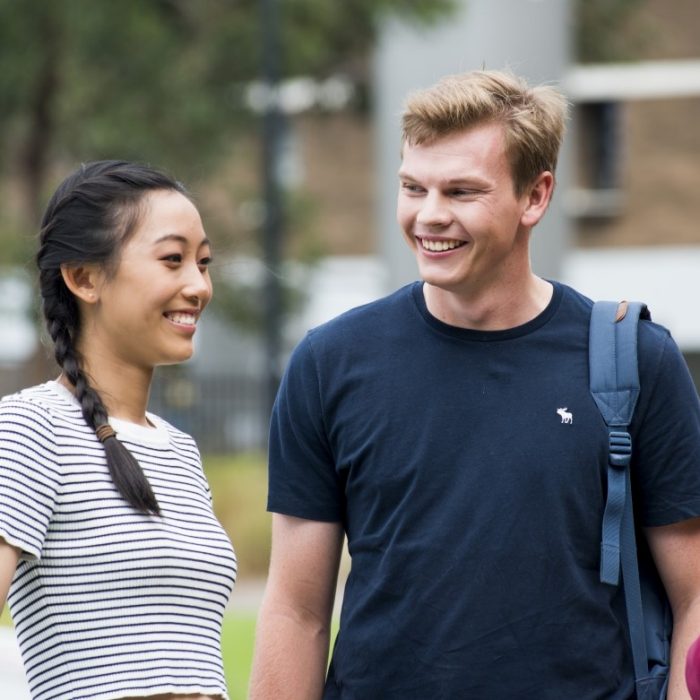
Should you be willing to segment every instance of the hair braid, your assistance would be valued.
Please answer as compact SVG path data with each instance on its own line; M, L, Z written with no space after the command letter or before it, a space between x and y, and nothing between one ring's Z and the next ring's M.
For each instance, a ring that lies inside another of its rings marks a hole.
M54 344L54 356L63 373L75 388L75 395L80 405L84 419L93 430L108 423L108 412L98 392L92 387L86 374L83 370L80 356L74 344L74 339L77 335L79 320L77 306L71 295L61 293L65 288L61 280L60 285L54 274L54 294L49 293L46 285L42 284L43 307L48 329ZM151 487L138 462L124 445L113 435L103 441L110 478L119 492L136 510L146 513L160 514L159 505ZM60 300L61 296L68 297Z

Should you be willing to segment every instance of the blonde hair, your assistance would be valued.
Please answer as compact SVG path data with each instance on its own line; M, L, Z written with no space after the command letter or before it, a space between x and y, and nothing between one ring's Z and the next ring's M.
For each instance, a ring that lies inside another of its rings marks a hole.
M412 145L420 145L477 125L491 122L501 124L504 130L506 154L510 162L515 191L519 197L543 170L554 173L564 132L568 108L566 98L551 86L529 86L525 80L508 72L487 70L478 70L462 74L447 76L431 87L411 93L406 100L402 117L402 143Z

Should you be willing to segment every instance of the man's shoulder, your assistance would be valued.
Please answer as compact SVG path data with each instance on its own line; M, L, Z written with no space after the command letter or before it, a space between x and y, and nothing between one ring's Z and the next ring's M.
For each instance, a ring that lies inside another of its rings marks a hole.
M637 339L640 376L644 382L648 373L656 367L665 351L670 347L676 349L675 343L669 330L665 326L654 320L654 308L650 305L651 320L645 319L639 320ZM558 283L562 290L566 312L569 319L576 318L578 323L585 324L586 332L588 328L592 309L595 302L584 294L566 285ZM623 298L615 299L610 298L602 301L622 302ZM638 301L646 304L644 299L629 299L625 301Z
M562 291L562 295L569 313L573 312L580 312L582 320L590 321L590 315L595 301L579 291L561 282L556 282ZM654 308L650 305L651 320L642 320L639 325L639 340L640 344L656 346L663 345L671 333L666 327L654 320ZM646 303L645 299L618 299L610 298L605 300L601 299L596 301L605 301L620 302L625 301Z
M654 310L652 304L648 307L652 319L640 319L638 335L638 341L642 352L655 349L660 350L667 342L671 335L670 331L663 325L654 319ZM569 301L583 311L589 316L595 302L580 292L563 284L562 286L568 293ZM617 299L611 298L597 301L610 301L619 303L624 301L631 302L640 302L646 305L646 299L640 299L623 298Z
M567 310L567 313L578 312L584 316L589 317L593 304L593 300L580 291L562 282L556 281L552 283L561 295L562 302Z

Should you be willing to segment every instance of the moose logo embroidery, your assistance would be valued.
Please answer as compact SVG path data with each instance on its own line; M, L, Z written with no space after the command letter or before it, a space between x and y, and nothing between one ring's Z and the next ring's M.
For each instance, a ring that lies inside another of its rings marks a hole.
M557 409L556 413L561 417L561 423L566 424L573 424L573 415L566 407Z

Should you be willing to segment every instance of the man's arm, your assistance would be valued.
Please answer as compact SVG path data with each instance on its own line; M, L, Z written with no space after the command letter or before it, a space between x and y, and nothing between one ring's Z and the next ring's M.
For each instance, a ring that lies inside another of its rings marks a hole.
M674 621L671 654L671 672L667 700L689 700L690 696L686 686L684 673L687 651L690 645L700 634L700 517L661 527L646 528L646 533L651 551L671 604Z
M258 621L249 700L320 700L324 686L330 640L330 626L343 538L342 524L307 520L276 514L272 515L272 551L267 585Z
M19 561L20 551L6 542L1 536L0 539L0 612L2 612L6 600L10 585Z

